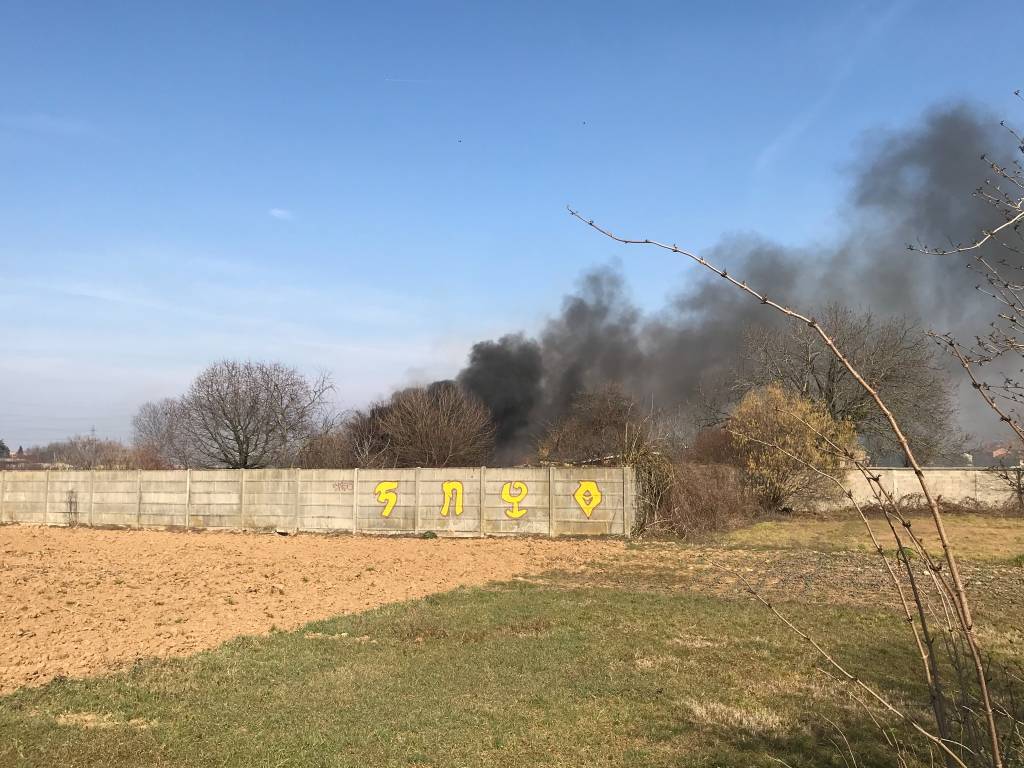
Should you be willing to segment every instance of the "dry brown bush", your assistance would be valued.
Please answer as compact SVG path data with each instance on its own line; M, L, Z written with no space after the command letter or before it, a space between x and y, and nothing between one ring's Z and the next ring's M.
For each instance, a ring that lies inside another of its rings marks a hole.
M811 508L822 500L839 498L841 491L828 474L839 470L844 458L839 449L848 450L854 448L856 436L851 422L835 420L822 403L803 397L775 383L748 392L732 412L727 425L741 456L748 483L766 509L777 512Z
M674 460L680 449L665 413L643 412L634 400L619 387L613 384L594 391L583 391L576 395L566 415L549 426L537 444L537 454L540 462L573 465L624 465L634 468L636 499L636 514L633 534L638 535L650 530L672 530L662 526L673 506Z
M724 429L714 427L700 430L684 452L683 457L685 461L695 464L717 464L735 466L742 466L742 459L738 448L732 435Z
M158 470L173 469L174 465L170 462L157 450L151 446L139 446L126 449L126 454L127 464L124 468L129 469Z
M737 467L723 464L682 462L672 466L667 490L656 518L649 522L648 529L654 533L669 533L687 538L698 538L712 532L726 530L746 523L763 513L755 495L750 489L743 472Z
M948 500L939 495L936 499L942 513L954 515L1018 516L1021 515L1016 499L1009 499L1003 503L983 502L970 496L956 501ZM913 493L894 498L889 506L895 506L904 517L926 516L930 514L930 509L923 495L919 493ZM861 506L865 513L884 517L887 508L886 504L876 503Z
M296 460L297 466L304 469L337 468L347 468L361 465L356 462L351 441L344 431L339 429L321 433L310 438L299 451Z
M636 519L633 534L668 534L691 538L734 526L757 516L761 510L741 468L734 465L742 460L732 436L724 430L711 429L700 432L690 447L683 449L669 415L643 409L618 386L610 385L595 391L578 393L565 417L550 426L538 444L538 456L543 461L577 465L611 464L631 466L634 470L636 490Z

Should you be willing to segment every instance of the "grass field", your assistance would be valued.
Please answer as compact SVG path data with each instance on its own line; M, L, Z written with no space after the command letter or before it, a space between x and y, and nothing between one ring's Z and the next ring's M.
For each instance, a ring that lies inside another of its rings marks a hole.
M87 680L59 680L0 699L0 765L64 766L606 766L747 765L845 766L853 750L859 766L890 764L877 730L841 686L818 670L816 657L713 564L746 571L789 614L881 690L909 692L923 700L905 630L879 591L875 556L859 551L860 537L827 520L822 530L798 533L790 522L768 523L701 547L662 543L633 545L589 573L558 573L454 591L310 624L295 631L241 638L191 657L143 662L125 672ZM1024 550L991 552L980 540L964 548L970 577L1010 597L979 605L986 640L1002 655L1019 655L1024 614L1024 569L1013 562ZM829 554L808 553L803 545L832 530ZM977 518L982 526L1020 533L1024 522Z

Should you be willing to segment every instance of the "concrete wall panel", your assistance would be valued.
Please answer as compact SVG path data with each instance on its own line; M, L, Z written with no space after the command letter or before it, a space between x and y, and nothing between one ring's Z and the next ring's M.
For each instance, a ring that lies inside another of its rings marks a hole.
M93 474L94 487L91 506L92 526L138 527L139 519L140 471L120 471L96 470Z
M970 468L925 468L924 472L926 481L932 494L948 502L969 504L976 502L985 505L1000 505L1012 500L1013 495L1008 483L991 470ZM912 469L906 468L872 468L872 472L879 476L882 487L897 498L902 498L922 495L920 485ZM847 473L845 485L853 492L855 501L860 504L870 504L875 502L871 487L859 471L852 470Z
M47 473L43 471L26 471L24 472L5 472L3 515L5 521L41 524L46 524L46 489Z
M4 477L3 498L3 517L5 521L46 524L46 472L3 472Z
M93 484L89 473L66 471L50 471L48 480L45 484L47 507L47 524L52 525L60 525L71 526L88 523L88 518Z
M175 471L143 471L141 477L141 493L139 517L142 528L177 528L186 526L186 511L189 483L186 473Z
M299 478L300 529L304 531L317 532L337 532L353 530L353 510L355 470L297 470Z
M552 535L603 535L624 533L623 472L621 468L595 468L591 469L565 468L553 473L552 498L554 506L552 517Z
M413 533L419 530L416 519L415 470L359 470L356 488L357 496L357 527L359 532L400 533Z
M484 534L548 534L550 519L548 468L487 468L484 478L485 495L483 528Z
M419 525L424 530L431 530L453 536L479 535L481 515L481 482L482 470L478 468L424 468L419 470L418 478L419 498Z
M189 522L191 527L202 529L233 528L245 528L245 522L242 517L242 472L237 470L192 470L190 483Z
M296 471L284 469L244 470L243 497L243 527L259 530L284 528L293 530L297 499L296 494Z

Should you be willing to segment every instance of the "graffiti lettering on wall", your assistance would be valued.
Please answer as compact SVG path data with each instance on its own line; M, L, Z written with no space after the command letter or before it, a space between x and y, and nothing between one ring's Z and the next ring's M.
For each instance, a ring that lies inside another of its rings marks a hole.
M589 519L596 508L600 505L602 498L602 494L596 482L587 480L580 481L578 488L573 495L574 499L588 519Z
M505 515L512 519L517 519L522 517L527 514L528 510L519 506L525 500L528 494L528 489L526 483L519 481L513 481L504 483L501 492L501 499L512 506L505 510Z
M442 484L442 489L444 496L444 502L440 512L442 516L447 517L451 511L452 500L454 496L454 514L460 517L463 513L463 496L464 492L463 483L459 481L447 481Z
M511 481L503 484L500 495L502 500L509 505L503 512L509 519L519 519L528 514L529 509L523 506L529 494L529 488L524 481ZM438 514L444 517L462 515L464 510L464 485L461 481L452 480L441 483L443 502ZM572 497L588 520L603 501L603 494L597 483L591 480L582 480ZM376 485L374 492L377 502L382 505L381 516L386 518L390 516L398 502L398 481L381 481Z
M398 486L398 482L394 481L383 481L378 483L375 489L375 494L378 502L384 505L380 515L385 518L390 516L398 500L397 494L395 492Z

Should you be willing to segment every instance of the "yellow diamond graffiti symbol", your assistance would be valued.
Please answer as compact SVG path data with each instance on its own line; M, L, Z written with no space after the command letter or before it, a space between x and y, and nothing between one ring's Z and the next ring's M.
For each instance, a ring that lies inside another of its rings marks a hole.
M602 499L602 494L596 482L587 480L580 481L578 489L574 492L573 497L587 518L590 518L593 512L599 505Z

